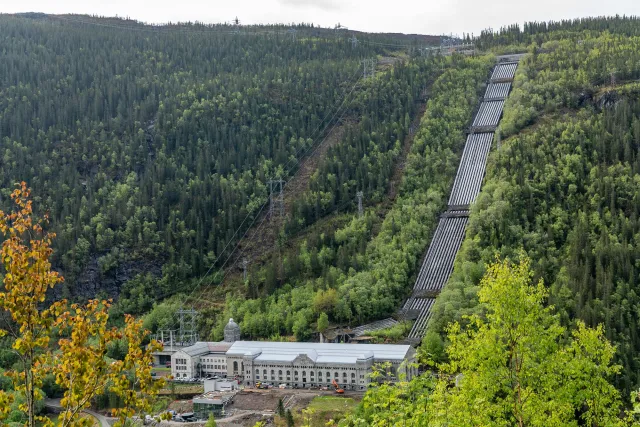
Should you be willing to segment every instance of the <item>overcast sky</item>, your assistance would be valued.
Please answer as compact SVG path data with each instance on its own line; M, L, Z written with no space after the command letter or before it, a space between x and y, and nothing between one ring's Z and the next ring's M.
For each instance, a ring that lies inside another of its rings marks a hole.
M467 32L478 34L482 29L490 27L495 28L516 22L550 20L589 16L622 14L631 15L640 15L640 0L408 0L102 0L0 0L0 12L7 13L34 11L49 13L78 13L128 17L147 22L160 23L170 21L198 21L213 23L229 21L238 16L242 24L307 22L331 28L339 22L343 25L356 30L375 32L394 32L432 34L460 34Z

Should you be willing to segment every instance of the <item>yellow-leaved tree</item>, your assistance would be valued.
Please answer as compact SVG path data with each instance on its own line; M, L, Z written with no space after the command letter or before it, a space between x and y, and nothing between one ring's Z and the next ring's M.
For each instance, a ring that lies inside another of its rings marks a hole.
M159 344L154 341L145 349L141 343L149 332L143 330L141 322L127 315L125 327L121 330L107 327L110 301L89 300L85 305L69 304L65 300L47 303L47 291L63 281L63 277L51 268L50 257L52 253L51 244L55 234L43 231L43 225L47 219L34 220L30 191L23 181L10 195L15 207L9 214L0 210L0 238L2 242L0 254L4 287L0 290L0 313L5 314L0 335L9 335L12 339L12 349L19 358L21 369L6 372L16 391L24 396L24 402L19 407L27 416L29 427L40 425L51 426L54 422L36 414L36 403L44 397L40 389L45 376L53 372L57 384L64 390L58 424L65 427L89 425L89 420L80 416L81 411L90 406L92 399L107 388L122 398L124 406L113 413L119 417L119 424L124 425L126 418L149 408L149 400L164 384L163 380L154 381L151 376L151 352L159 348ZM123 339L128 343L128 353L123 361L109 362L106 357L108 343ZM13 396L0 391L0 419L7 415ZM51 344L57 339L57 347Z

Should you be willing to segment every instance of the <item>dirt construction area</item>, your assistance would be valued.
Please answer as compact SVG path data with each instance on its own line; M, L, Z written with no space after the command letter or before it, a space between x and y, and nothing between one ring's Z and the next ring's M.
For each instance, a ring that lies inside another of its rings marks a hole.
M226 410L230 416L216 420L219 426L230 427L253 427L257 421L265 421L272 420L276 412L279 400L282 399L284 408L296 413L305 408L318 396L327 396L352 402L361 400L363 393L359 392L345 392L342 396L332 391L294 389L271 389L265 390L248 388L240 391L233 397L233 401L227 405ZM172 403L170 407L178 412L190 412L194 409L190 400L177 400ZM196 423L165 422L159 423L159 427L176 427L181 425L190 427L203 426L204 422Z
M271 389L267 390L251 389L246 389L237 393L232 404L227 409L258 411L277 411L278 402L281 398L286 409L305 408L316 396L331 395L337 394L332 391L311 390L289 389ZM359 399L362 393L348 392L344 394L346 396Z

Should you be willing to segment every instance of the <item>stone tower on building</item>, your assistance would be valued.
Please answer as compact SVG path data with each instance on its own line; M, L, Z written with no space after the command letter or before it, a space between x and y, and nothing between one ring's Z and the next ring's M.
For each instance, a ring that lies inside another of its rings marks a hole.
M232 318L230 318L228 323L224 329L224 342L231 342L239 341L241 336L241 330L238 324L234 322Z

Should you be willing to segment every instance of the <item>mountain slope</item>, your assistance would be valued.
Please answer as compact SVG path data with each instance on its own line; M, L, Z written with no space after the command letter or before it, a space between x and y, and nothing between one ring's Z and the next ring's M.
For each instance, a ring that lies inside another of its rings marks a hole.
M640 77L639 37L582 30L577 27L536 34L529 39L541 41L521 63L501 126L503 138L500 149L491 153L485 185L470 218L467 235L450 282L435 304L431 330L442 332L447 323L471 312L482 312L476 297L477 285L487 263L497 256L514 258L522 247L532 260L533 272L551 289L550 302L555 305L565 324L572 325L580 318L592 326L603 324L608 338L618 345L617 358L624 368L616 384L627 391L637 386L639 338L637 333L639 234L640 195L636 189L640 179L639 145L640 133L638 86L634 81ZM497 44L509 42L509 37L497 40ZM613 70L617 85L611 86Z

